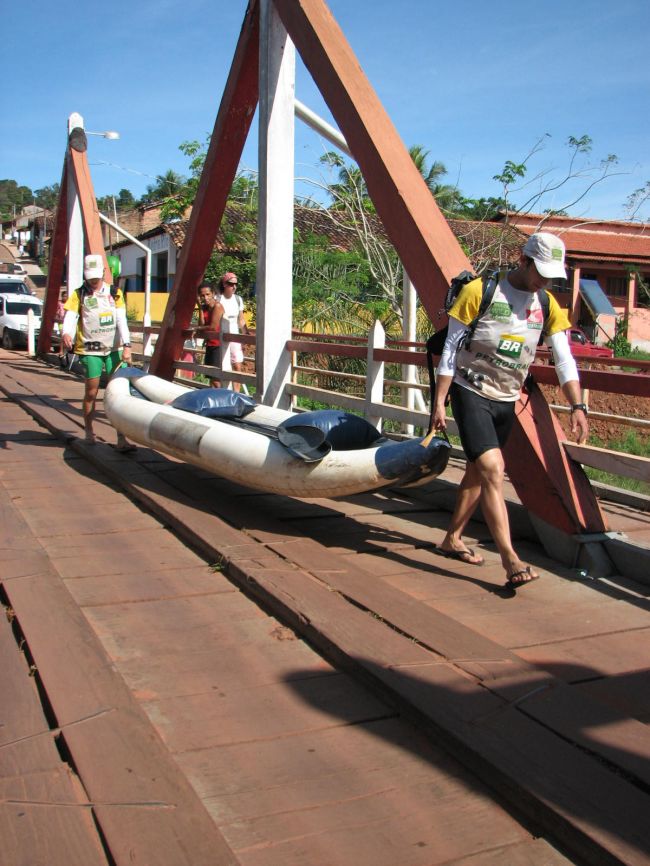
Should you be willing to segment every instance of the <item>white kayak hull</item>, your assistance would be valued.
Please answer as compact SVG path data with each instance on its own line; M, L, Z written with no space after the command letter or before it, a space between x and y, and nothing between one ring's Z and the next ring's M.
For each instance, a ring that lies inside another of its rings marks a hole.
M258 490L297 497L340 497L384 487L416 483L438 476L446 466L449 450L448 442L437 439L424 448L418 438L399 442L380 440L372 446L358 450L331 451L319 462L307 463L293 456L278 440L243 427L180 410L165 404L191 389L148 375L133 379L114 377L107 386L104 399L105 411L112 425L131 440L205 469L230 480ZM294 413L259 405L243 420L275 427ZM131 385L146 398L132 395Z

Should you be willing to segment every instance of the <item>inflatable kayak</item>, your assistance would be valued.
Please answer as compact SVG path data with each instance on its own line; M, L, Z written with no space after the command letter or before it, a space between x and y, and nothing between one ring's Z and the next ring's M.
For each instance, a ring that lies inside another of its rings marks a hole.
M258 490L300 497L339 497L389 486L402 486L421 482L438 476L446 467L450 451L450 443L437 437L424 446L421 439L390 441L361 417L337 410L297 413L257 404L248 396L223 389L192 389L126 367L113 377L107 386L104 399L105 412L114 427L133 441L210 471L217 475Z

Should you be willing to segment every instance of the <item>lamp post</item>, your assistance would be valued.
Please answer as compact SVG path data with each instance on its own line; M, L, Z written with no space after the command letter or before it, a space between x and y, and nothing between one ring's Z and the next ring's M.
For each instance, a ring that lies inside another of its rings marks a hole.
M70 172L68 178L68 286L82 285L83 275L84 233L76 188ZM85 130L83 117L78 112L73 112L68 119L68 136L69 146L76 150L86 150L86 136L90 135L102 137L111 140L120 139L119 132L111 130L99 132L93 132Z
M115 131L93 132L85 130L86 135L93 135L102 137L111 140L115 140L120 139L120 133Z

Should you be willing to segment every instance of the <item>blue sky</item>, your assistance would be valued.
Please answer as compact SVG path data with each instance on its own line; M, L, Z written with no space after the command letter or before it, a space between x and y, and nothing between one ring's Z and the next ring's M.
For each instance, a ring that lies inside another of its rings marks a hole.
M575 216L624 219L627 196L650 180L650 65L647 59L650 5L646 0L580 0L526 4L509 0L440 2L436 0L329 0L329 6L406 146L421 144L448 168L447 182L457 183L467 197L500 195L500 186L491 179L509 158L520 163L539 139L545 146L530 161L528 177L544 176L513 198L520 203L549 180L561 178L568 165L567 137L587 134L593 139L593 152L579 163L595 165L610 154L618 155L617 173L569 210ZM108 195L126 187L138 197L155 176L171 168L187 174L187 160L177 148L183 140L203 139L212 129L246 6L244 0L153 0L104 3L61 0L50 4L27 0L2 6L3 32L12 35L11 64L6 67L1 97L0 174L36 189L60 180L69 113L79 111L88 130L118 129L121 140L89 139L89 158L96 195ZM296 175L319 178L318 158L329 146L297 122ZM299 61L295 96L332 123L332 118L309 75ZM583 178L573 187L564 186L540 207L563 207L590 182ZM242 165L255 169L257 161L256 126L244 150ZM650 219L648 206L640 216Z

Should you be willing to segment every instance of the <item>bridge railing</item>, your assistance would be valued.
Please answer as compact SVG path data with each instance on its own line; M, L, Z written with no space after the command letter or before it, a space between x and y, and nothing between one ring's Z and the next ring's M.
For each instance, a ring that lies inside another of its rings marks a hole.
M387 340L381 324L377 321L367 338L295 332L285 347L292 357L291 378L285 387L294 405L300 397L326 405L360 413L380 430L388 422L409 430L427 430L430 412L408 407L407 392L413 388L426 397L429 391L428 374L424 383L386 377L386 364L409 365L426 371L427 363L423 344ZM587 403L590 390L650 398L650 361L615 359L578 359L583 396ZM650 458L566 442L564 446L571 458L584 465L614 474L650 483ZM223 366L218 368L196 363L196 357L204 350L187 347L185 359L174 364L178 379L191 384L184 376L198 373L225 382L237 381L254 389L255 374L238 373L230 369L229 353L225 352ZM531 369L539 384L558 385L548 352L542 352ZM649 419L593 412L592 418L646 430L650 428ZM317 359L336 357L356 360L364 372L354 373L326 369ZM223 333L224 343L235 341L254 348L255 336ZM142 330L145 342L160 329L154 327ZM570 411L567 406L551 404L551 408L559 414ZM457 434L455 422L450 418L448 425L449 432ZM322 387L320 383L340 385L341 387ZM146 368L147 356L141 355L141 360ZM310 357L317 360L308 364Z

